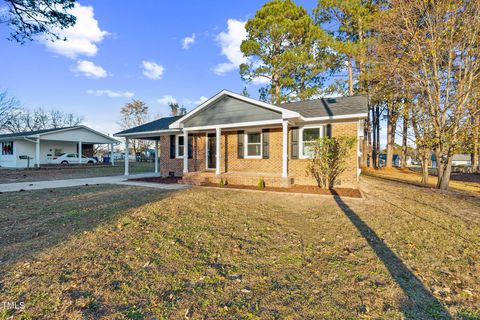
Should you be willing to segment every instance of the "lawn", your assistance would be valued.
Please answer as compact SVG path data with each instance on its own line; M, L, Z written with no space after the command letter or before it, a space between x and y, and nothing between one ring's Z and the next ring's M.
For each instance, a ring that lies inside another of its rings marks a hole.
M53 180L66 179L83 178L107 176L120 175L124 174L124 162L117 162L115 166L93 165L73 166L56 166L42 167L39 169L10 169L0 168L0 183L25 182L34 181ZM130 162L130 174L149 172L154 172L154 163Z
M379 169L363 168L363 173L367 175L379 177L398 181L402 181L419 185L421 181L421 173L419 168L404 169L398 168L383 168ZM452 173L450 182L449 184L450 188L461 191L473 192L480 194L480 174ZM435 187L438 178L435 176L436 170L434 169L429 169L430 173L428 181L428 187Z
M198 188L174 192L125 186L94 186L2 194L0 198L0 301L24 302L24 310L0 312L0 318L79 319L183 319L187 318L232 319L387 319L480 318L480 198L473 195L438 191L365 176L361 183L364 199L323 197Z

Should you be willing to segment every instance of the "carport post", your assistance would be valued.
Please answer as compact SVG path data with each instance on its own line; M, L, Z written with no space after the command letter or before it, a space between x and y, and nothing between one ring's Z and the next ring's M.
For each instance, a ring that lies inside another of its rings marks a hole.
M79 160L79 164L82 164L82 143L80 140L78 143L78 152Z
M110 160L113 167L114 165L114 144L112 144L114 143L110 144L111 150L111 157L110 155L111 160Z
M36 165L38 169L40 166L40 137L37 137L36 146Z
M155 140L155 173L158 173L158 159L159 161L158 152L158 140Z
M125 161L124 159L125 165L125 170L124 175L127 176L129 175L129 140L127 137L125 140Z

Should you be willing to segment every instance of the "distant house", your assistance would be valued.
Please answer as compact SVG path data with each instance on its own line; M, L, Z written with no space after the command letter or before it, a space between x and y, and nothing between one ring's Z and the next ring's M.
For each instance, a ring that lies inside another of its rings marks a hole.
M454 154L452 158L452 166L470 166L472 165L471 160L471 155L467 154ZM432 164L432 168L436 168L437 167L437 163L435 154L432 154L431 159Z
M452 165L455 166L471 166L471 155L469 154L457 154L453 156L452 161Z
M126 150L131 139L148 139L156 142L155 151L160 144L160 152L156 152L156 158L160 157L160 164L156 161L156 170L163 176L171 175L182 176L184 182L196 184L204 182L218 183L222 179L231 184L258 185L259 179L264 179L267 185L287 187L293 184L313 185L316 181L307 174L307 167L316 139L325 136L347 136L356 137L358 142L354 147L347 160L348 168L337 181L341 186L356 186L359 173L359 164L361 141L363 137L363 125L367 115L367 99L363 96L328 98L275 105L223 90L185 115L162 118L146 124L117 133L113 136L126 138ZM128 161L125 165L125 174L128 175Z
M396 167L400 167L401 163L401 156L397 154L393 154L392 159L392 166ZM385 154L380 154L379 157L381 161L380 162L380 166L385 166L386 164L387 155ZM406 162L406 166L408 166L412 165L412 158L409 156L407 156Z
M113 145L119 143L119 141L85 126L80 126L68 127L16 133L4 134L0 134L0 146L1 150L0 157L0 167L15 168L25 168L27 165L40 167L40 165L47 164L55 157L65 153L73 153L82 154L88 156L93 156L93 144L105 144L110 145L110 150L113 150Z

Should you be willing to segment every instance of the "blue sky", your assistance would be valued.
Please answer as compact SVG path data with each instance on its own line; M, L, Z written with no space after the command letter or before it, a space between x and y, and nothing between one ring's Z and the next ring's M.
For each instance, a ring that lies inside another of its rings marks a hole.
M131 1L104 1L82 0L76 12L78 19L77 26L65 35L70 39L65 43L52 43L42 40L21 45L6 39L9 30L4 26L0 30L0 45L2 56L0 63L0 90L6 89L21 101L22 105L28 108L58 109L83 116L87 125L110 134L118 130L119 108L133 98L147 102L153 116L168 116L168 108L165 102L173 98L191 110L204 97L210 97L224 88L240 93L244 85L234 64L243 58L237 54L242 35L242 22L253 16L265 1L205 1L199 2L150 0L132 3ZM310 11L317 1L296 1ZM256 98L259 85L251 85L248 90Z
M6 90L27 108L57 109L78 114L84 118L84 124L110 135L119 131L119 109L131 99L140 99L149 105L152 119L169 115L167 101L174 99L189 110L223 89L241 92L245 84L240 78L237 66L243 60L238 46L245 35L243 24L266 2L261 0L235 1L206 0L201 2L144 0L133 5L131 1L121 0L114 1L82 0L76 9L77 25L64 35L70 40L53 43L42 39L22 45L8 40L9 30L0 24L0 47L2 58L0 62L0 90ZM318 1L300 1L295 2L311 12ZM251 84L248 89L252 97L258 97L259 84ZM383 146L386 139L386 132L382 129L381 140Z

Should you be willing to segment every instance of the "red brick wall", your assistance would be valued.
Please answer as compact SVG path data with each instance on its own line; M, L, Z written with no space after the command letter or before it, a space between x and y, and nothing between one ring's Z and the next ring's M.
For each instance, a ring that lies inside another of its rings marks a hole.
M178 158L170 159L170 136L161 136L160 141L160 151L159 155L160 157L160 173L163 177L169 175L169 172L175 172L176 176L183 176L183 158ZM189 171L201 171L205 169L205 134L193 134L193 155L192 159L189 159ZM187 152L188 148L185 148L185 152Z
M282 174L282 128L270 129L269 141L270 149L270 154L269 159L238 159L237 148L237 131L228 131L222 132L221 149L221 172L245 172ZM183 175L183 159L170 159L170 136L162 136L160 142L160 171L161 175L167 175L172 171L179 176ZM288 166L288 173L290 177L294 178L294 184L313 185L317 184L315 179L309 175L307 171L308 159L289 159ZM194 134L194 150L193 159L189 159L189 171L204 171L206 167L205 155L205 150L206 134ZM357 148L355 144L348 158L348 169L339 177L338 182L340 186L349 187L353 187L357 185ZM357 137L357 122L350 122L348 123L336 123L332 124L332 137L344 135ZM290 158L290 131L288 137L288 153Z

